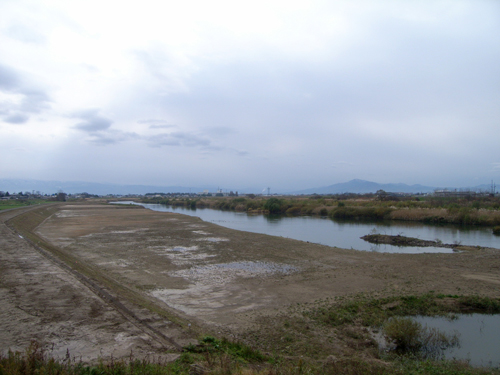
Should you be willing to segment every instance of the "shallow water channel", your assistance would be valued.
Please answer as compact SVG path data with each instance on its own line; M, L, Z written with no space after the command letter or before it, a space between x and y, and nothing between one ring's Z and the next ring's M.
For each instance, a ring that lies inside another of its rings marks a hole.
M233 229L284 237L342 248L369 251L397 253L451 253L452 249L433 247L403 247L381 244L371 244L359 238L374 231L381 234L394 235L399 235L427 240L440 240L444 243L460 243L464 245L500 248L500 236L494 236L489 228L468 227L448 225L444 226L435 226L412 222L380 222L338 221L322 217L303 216L293 217L278 215L257 215L238 212L209 209L190 209L183 207L168 206L159 204L151 204L128 202L114 202L124 204L138 204L155 211L174 212L199 217L203 220Z
M453 359L469 361L472 366L500 367L500 315L470 314L472 315L459 315L457 319L452 320L445 317L416 317L415 320L430 328L436 328L449 335L458 334L459 342L459 346L448 348L443 351L443 357L447 359Z

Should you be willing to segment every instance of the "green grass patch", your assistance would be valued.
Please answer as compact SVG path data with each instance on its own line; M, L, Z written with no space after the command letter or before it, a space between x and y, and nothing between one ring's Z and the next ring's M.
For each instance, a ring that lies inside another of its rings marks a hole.
M4 200L0 201L0 210L10 209L24 207L30 206L32 205L46 203L46 201L42 200Z
M21 203L13 204L6 204L0 203L0 210L15 208L27 206L24 204L19 204Z
M184 350L190 353L213 354L225 354L230 356L234 359L244 363L263 362L267 360L267 357L260 352L243 343L230 341L225 338L219 339L212 336L204 336L197 345L192 344L185 347Z
M364 294L321 300L307 304L294 305L276 315L264 315L257 318L255 329L248 330L243 336L246 344L277 357L288 356L302 357L321 361L333 353L343 353L340 355L361 355L367 358L377 358L381 355L378 346L370 332L374 329L382 330L388 321L400 318L419 316L450 316L463 313L499 313L499 299L476 296L445 295L431 292L421 295L396 295L382 298ZM429 332L419 329L415 338L422 346L422 350L439 346L443 337L439 332ZM401 338L407 336L403 329Z
M474 312L491 314L500 312L500 299L477 296L463 296L428 293L421 295L400 296L372 299L362 294L349 299L338 298L331 303L327 303L304 313L313 319L328 325L335 326L358 323L364 326L379 326L392 317L411 316L432 316L445 315L451 313L470 313Z

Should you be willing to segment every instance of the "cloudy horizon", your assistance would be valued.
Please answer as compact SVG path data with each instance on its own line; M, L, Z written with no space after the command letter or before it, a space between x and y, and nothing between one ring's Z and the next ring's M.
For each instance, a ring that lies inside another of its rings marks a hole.
M359 179L384 183L421 184L431 186L474 186L499 181L500 161L498 146L500 135L500 2L496 1L291 1L187 1L181 2L146 0L136 3L109 1L43 1L5 0L0 3L0 136L1 178L10 178L166 186L222 186L233 189L271 186L275 191L307 189Z

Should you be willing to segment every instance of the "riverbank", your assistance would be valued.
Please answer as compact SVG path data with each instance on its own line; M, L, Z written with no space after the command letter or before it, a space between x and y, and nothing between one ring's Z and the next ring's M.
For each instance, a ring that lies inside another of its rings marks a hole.
M1 349L28 347L32 337L61 354L69 347L72 355L91 361L102 357L127 358L131 351L140 358L152 356L182 355L177 347L196 346L200 336L226 337L259 350L265 355L281 358L284 369L288 360L295 368L300 358L308 364L347 364L359 361L383 373L387 368L367 330L359 325L326 326L305 311L320 312L343 301L353 301L432 294L446 302L454 295L478 295L493 298L500 298L500 261L497 250L483 249L470 253L404 255L372 253L341 249L277 237L232 230L180 214L155 212L136 207L64 203L36 209L17 216L10 212L1 216L8 226L2 226L1 246L2 267L0 316L4 329L0 335ZM100 289L89 287L86 278L95 283ZM72 271L66 270L57 260L68 266Z
M414 221L432 224L449 224L472 225L495 227L500 225L500 198L496 197L467 198L443 198L425 197L407 198L395 200L380 200L372 196L357 196L343 199L338 197L324 196L300 197L233 197L177 198L159 198L141 199L142 203L155 203L192 208L208 208L253 213L268 213L294 215L311 215L326 216L336 219L361 220L387 220Z

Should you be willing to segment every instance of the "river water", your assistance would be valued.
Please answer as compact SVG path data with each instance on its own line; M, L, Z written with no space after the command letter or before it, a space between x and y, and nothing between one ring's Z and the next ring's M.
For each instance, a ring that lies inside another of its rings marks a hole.
M238 212L207 209L190 209L183 207L169 206L158 204L149 204L129 202L115 202L123 204L138 204L155 211L174 212L199 217L203 220L233 229L284 237L342 248L369 251L397 253L451 253L452 249L433 247L400 247L382 244L371 244L359 238L373 232L390 235L399 235L418 238L424 240L440 240L444 243L460 243L464 245L500 248L500 236L493 235L491 229L479 227L469 227L449 225L444 226L426 225L421 223L394 221L387 222L339 221L321 217L305 216L291 217L279 215L257 215Z

